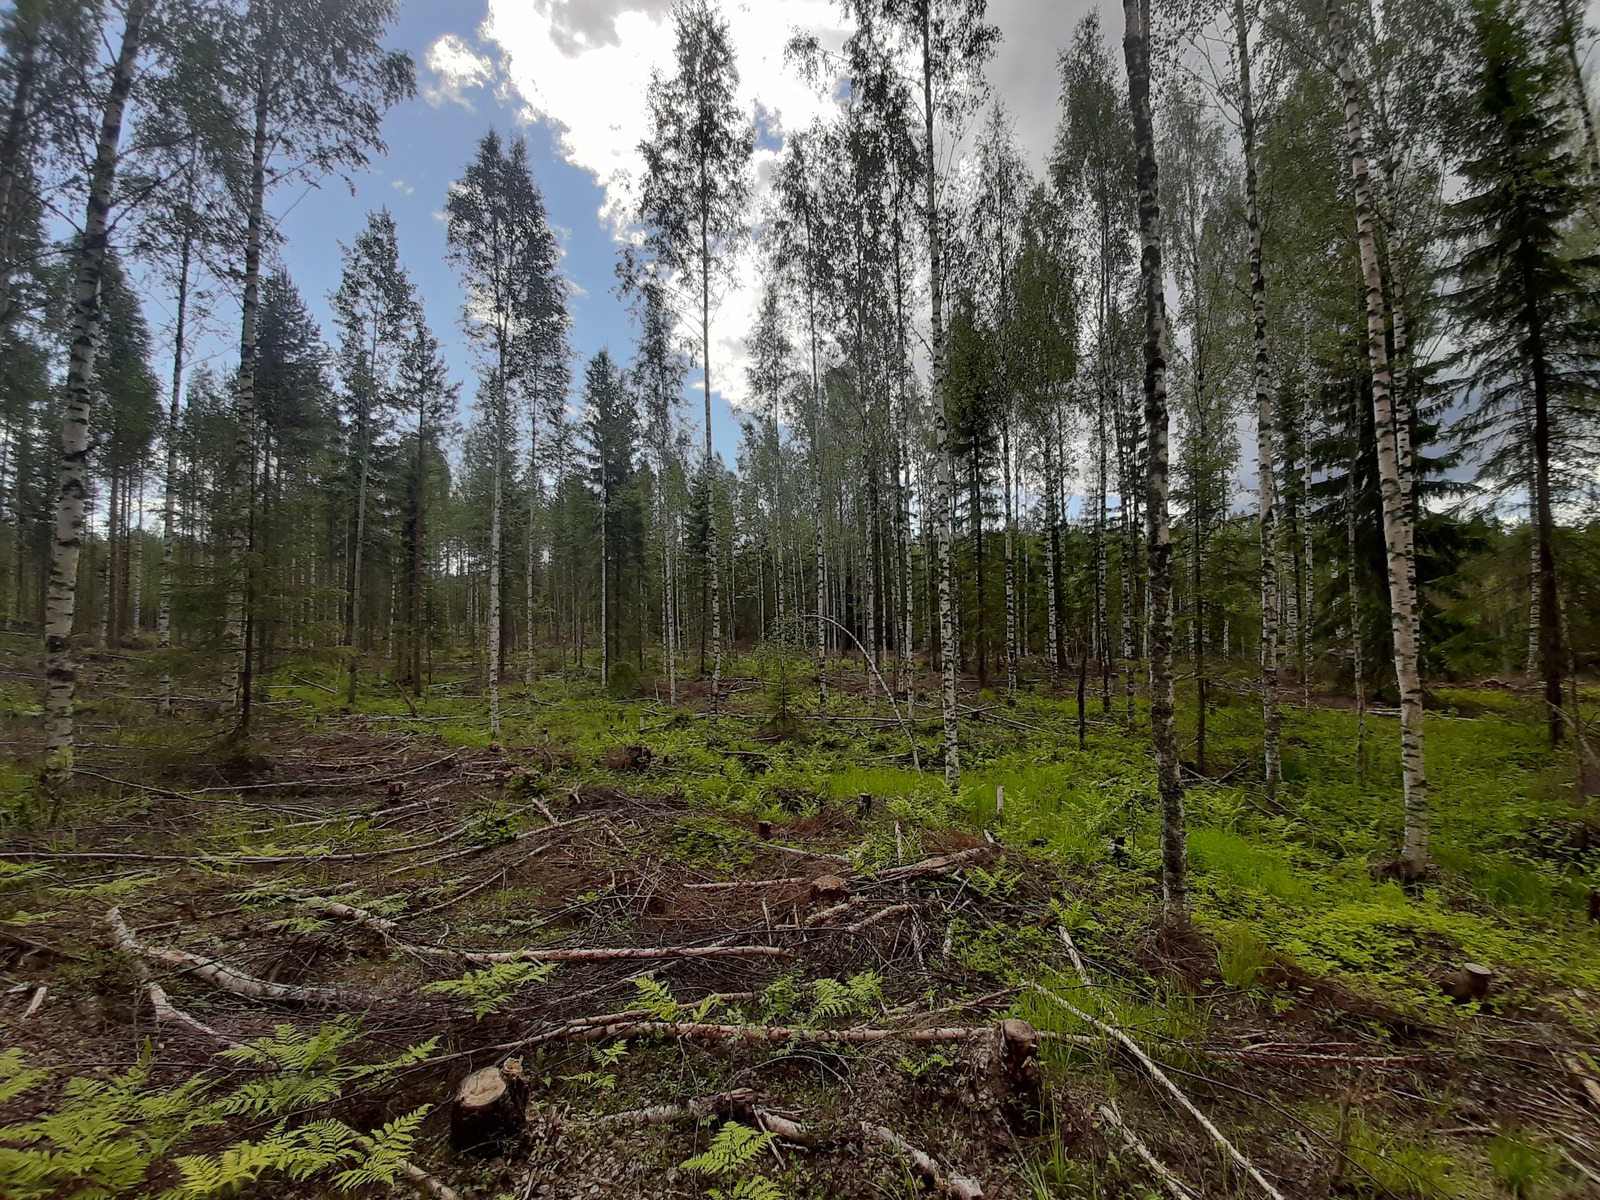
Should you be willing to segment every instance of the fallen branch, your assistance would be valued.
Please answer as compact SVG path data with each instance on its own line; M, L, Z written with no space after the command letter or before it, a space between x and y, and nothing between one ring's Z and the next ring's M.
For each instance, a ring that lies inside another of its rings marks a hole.
M891 906L881 909L858 921L846 927L846 932L853 934L859 934L873 925L897 916L915 912L918 907L914 904L906 903Z
M334 989L284 984L260 979L220 961L209 959L175 948L154 946L138 941L125 924L118 908L114 907L107 913L106 920L118 948L130 956L155 962L200 979L222 990L250 998L332 1007L347 1003L351 997L342 995Z
M736 1089L731 1091L693 1099L683 1104L667 1103L595 1117L585 1123L598 1127L669 1124L684 1119L700 1119L751 1104L756 1097L752 1089Z
M1211 1137L1230 1158L1274 1200L1285 1200L1284 1196L1262 1174L1205 1115L1147 1054L1123 1031L1089 1014L1038 983L1030 983L1032 989L1123 1046L1140 1064ZM1094 986L1067 930L1061 926L1058 931L1086 988L1090 989Z
M915 1044L930 1044L964 1042L993 1032L993 1027L933 1027L902 1029L857 1026L838 1028L808 1028L651 1020L622 1020L607 1022L601 1017L573 1022L517 1045L525 1045L557 1040L594 1041L639 1037L667 1037L719 1041L739 1041L775 1044L866 1044L894 1040Z
M786 959L792 957L792 951L779 947L755 945L737 946L714 945L681 947L615 947L609 948L525 949L495 952L449 951L442 952L463 961L483 965L511 962L596 962L677 958L765 958Z
M1158 1159L1124 1121L1113 1103L1099 1107L1098 1112L1107 1123L1117 1130L1129 1148L1136 1154L1163 1185L1174 1200L1195 1200L1194 1195L1178 1177Z
M950 873L964 866L990 856L994 851L991 845L983 845L947 855L933 857L903 866L885 869L870 877L879 882L889 882L919 878Z
M803 885L811 882L810 877L782 877L768 879L694 883L684 885L685 890L708 891L728 891L761 890L787 886Z
M981 1186L975 1181L960 1175L946 1175L933 1158L915 1147L901 1136L884 1126L864 1122L861 1127L865 1133L909 1159L914 1170L925 1178L938 1192L955 1200L983 1200L984 1194Z

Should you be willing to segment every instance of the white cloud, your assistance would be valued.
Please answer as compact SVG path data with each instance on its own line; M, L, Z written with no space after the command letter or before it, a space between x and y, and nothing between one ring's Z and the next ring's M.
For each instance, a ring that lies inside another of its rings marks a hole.
M422 96L431 106L438 107L448 102L459 103L470 110L473 105L464 93L482 86L493 77L493 64L488 58L473 51L461 37L448 33L435 41L425 53L425 64L433 78L423 84Z
M451 100L470 105L463 92L490 83L521 100L527 119L545 121L555 130L560 154L593 176L605 194L598 217L619 240L626 237L642 163L637 147L648 131L645 97L652 70L670 71L674 49L669 0L488 0L488 15L478 32L485 54L451 34L429 49L426 60L440 82L424 91L431 104ZM835 110L835 102L804 81L784 57L784 47L797 30L816 35L827 46L839 46L847 31L837 0L721 0L738 59L741 106L760 118L763 131L778 139ZM1056 120L1056 56L1091 0L1041 6L1036 0L990 0L989 17L1006 35L990 73L997 93L1015 116L1019 139L1037 170L1047 155ZM754 253L744 254L713 313L712 363L715 389L736 405L744 398L745 339L759 296ZM751 169L755 187L753 211L765 200L777 154L771 147L758 149ZM1120 17L1109 7L1104 15L1107 32L1120 31Z
M390 185L392 189L404 195L412 195L415 191L415 187L407 184L404 180L398 178L391 181Z
M671 71L673 48L669 0L492 0L479 36L500 56L510 89L523 101L527 118L546 121L556 132L560 154L593 176L605 195L598 217L620 241L627 234L642 165L637 146L649 133L644 99L653 70ZM753 116L760 110L764 128L780 138L833 108L833 102L809 86L784 61L784 47L798 28L838 44L844 36L838 6L831 0L752 0L723 5L738 58L741 106ZM757 277L752 254L744 255L713 314L713 381L718 391L735 404L744 396L744 339L757 298ZM776 155L771 149L758 149L751 169L756 188L753 209L763 201Z

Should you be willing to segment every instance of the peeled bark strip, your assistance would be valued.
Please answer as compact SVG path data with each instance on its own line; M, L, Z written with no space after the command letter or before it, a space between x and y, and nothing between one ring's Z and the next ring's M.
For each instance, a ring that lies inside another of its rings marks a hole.
M66 783L72 770L77 666L71 655L79 557L83 541L87 487L88 432L95 360L101 320L101 282L108 241L109 214L117 167L122 124L151 0L132 0L125 17L122 40L103 114L90 176L84 226L78 247L65 410L62 419L62 449L56 517L47 590L44 635L47 686L45 722L47 756L45 778L52 786Z
M135 938L121 917L119 909L114 907L107 914L106 919L117 947L130 956L154 962L202 980L222 990L253 999L298 1003L322 1007L337 1007L351 1003L358 998L327 988L283 984L259 979L218 960L208 959L176 948L152 946Z
M1258 168L1249 45L1249 21L1244 0L1235 0L1234 17L1239 66L1238 82L1245 177L1245 199L1248 230L1255 354L1254 383L1257 412L1257 471L1259 504L1261 616L1260 674L1264 728L1264 789L1269 799L1276 797L1281 774L1280 727L1277 691L1277 658L1278 654L1275 471L1273 439L1274 425L1262 239L1258 193Z
M1401 480L1383 299L1383 282L1377 254L1371 187L1365 143L1364 98L1352 66L1348 42L1336 4L1327 7L1329 37L1344 98L1347 146L1353 181L1359 252L1365 293L1368 347L1391 607L1391 627L1395 650L1395 666L1401 704L1401 758L1404 800L1405 832L1400 861L1408 876L1420 877L1428 865L1427 791L1424 758L1422 695L1409 575L1406 528L1409 519Z
M1187 850L1183 790L1180 782L1173 673L1173 579L1171 534L1168 516L1168 444L1169 422L1166 391L1166 363L1169 337L1165 304L1157 166L1150 96L1148 0L1124 0L1126 27L1124 46L1138 160L1138 207L1141 247L1141 274L1144 305L1144 412L1147 444L1146 531L1148 565L1148 634L1150 658L1150 712L1162 816L1162 882L1164 911L1169 919L1182 919L1187 913Z

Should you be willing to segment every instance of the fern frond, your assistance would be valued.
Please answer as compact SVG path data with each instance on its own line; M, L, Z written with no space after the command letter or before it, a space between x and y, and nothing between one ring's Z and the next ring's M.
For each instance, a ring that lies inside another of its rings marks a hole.
M730 1120L723 1125L704 1152L683 1162L681 1167L715 1176L730 1174L748 1166L776 1138L772 1133L759 1131Z

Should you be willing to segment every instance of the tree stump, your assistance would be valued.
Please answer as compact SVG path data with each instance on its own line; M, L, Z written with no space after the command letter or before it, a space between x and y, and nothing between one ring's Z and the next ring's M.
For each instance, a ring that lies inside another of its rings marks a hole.
M451 1146L459 1152L491 1157L510 1147L521 1138L524 1126L528 1087L522 1072L520 1059L512 1059L502 1067L491 1066L472 1072L460 1084L451 1107Z
M1459 1003L1471 1000L1482 1000L1487 996L1495 972L1481 964L1468 962L1461 969L1448 975L1441 983L1443 990L1455 1001Z
M653 761L653 752L650 747L643 745L629 745L608 750L604 757L604 763L607 768L615 771L642 772L648 769Z
M1028 1022L1012 1018L999 1021L990 1032L974 1041L970 1059L972 1075L969 1094L974 1102L997 1105L1013 1114L1039 1108L1042 1076L1038 1056L1038 1034Z
M810 894L812 902L829 904L841 902L851 895L851 887L847 881L837 875L822 875L812 881Z

